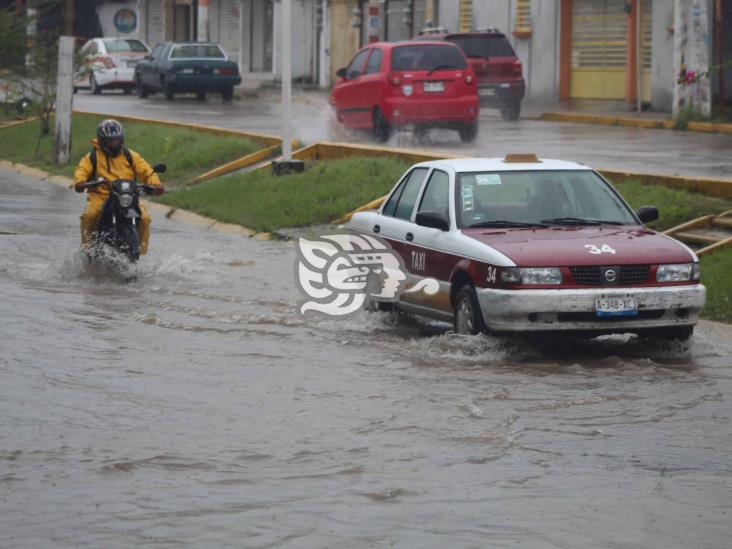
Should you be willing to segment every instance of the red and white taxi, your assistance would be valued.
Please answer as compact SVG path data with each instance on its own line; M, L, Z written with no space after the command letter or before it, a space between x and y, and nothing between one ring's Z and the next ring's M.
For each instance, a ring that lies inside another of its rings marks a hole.
M395 304L399 309L453 322L457 333L570 331L594 334L629 332L669 339L690 338L707 294L700 280L699 260L692 250L674 239L646 228L642 223L656 220L659 210L647 205L634 212L605 178L583 164L538 158L533 155L509 155L505 159L487 158L430 161L414 165L402 177L378 211L355 213L348 226L354 230L383 237L404 260L410 285L427 276L439 280L439 291L432 295L404 292Z

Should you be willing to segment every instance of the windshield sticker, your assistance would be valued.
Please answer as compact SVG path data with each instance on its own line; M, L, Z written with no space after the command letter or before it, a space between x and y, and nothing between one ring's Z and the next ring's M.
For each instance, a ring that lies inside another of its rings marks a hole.
M476 181L479 186L486 185L501 185L502 183L501 179L500 174L478 174L474 177L476 177Z
M473 186L467 185L462 187L462 197L463 211L471 211L474 209L473 192Z

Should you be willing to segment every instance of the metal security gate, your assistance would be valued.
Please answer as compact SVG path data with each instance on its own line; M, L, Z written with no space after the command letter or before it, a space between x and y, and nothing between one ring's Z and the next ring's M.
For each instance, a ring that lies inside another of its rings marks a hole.
M574 98L615 99L625 99L626 67L626 34L627 16L624 10L625 0L574 0L572 8L572 31L570 96Z
M651 101L652 82L651 77L652 31L652 0L643 0L641 7L641 46L640 50L641 70L641 100L646 103Z

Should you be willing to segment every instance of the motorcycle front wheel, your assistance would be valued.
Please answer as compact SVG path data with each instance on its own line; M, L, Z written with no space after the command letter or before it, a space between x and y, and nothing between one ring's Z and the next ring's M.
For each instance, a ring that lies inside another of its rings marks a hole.
M120 228L119 231L120 250L131 263L138 261L139 257L139 237L136 227L128 225Z

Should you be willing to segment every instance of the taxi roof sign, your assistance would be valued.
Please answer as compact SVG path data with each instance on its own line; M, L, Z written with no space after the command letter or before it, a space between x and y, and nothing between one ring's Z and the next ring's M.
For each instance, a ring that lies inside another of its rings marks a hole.
M503 161L505 163L541 163L536 154L532 153L512 153L506 155Z

